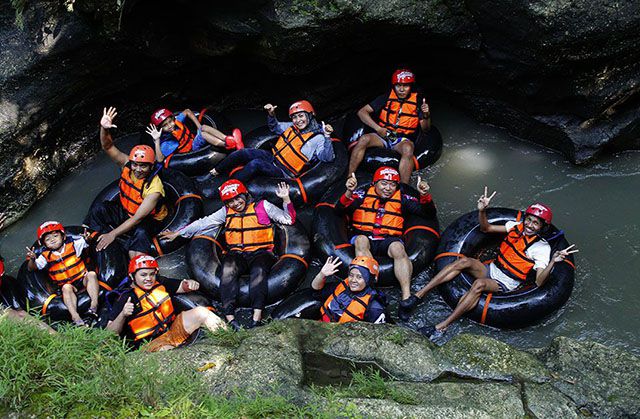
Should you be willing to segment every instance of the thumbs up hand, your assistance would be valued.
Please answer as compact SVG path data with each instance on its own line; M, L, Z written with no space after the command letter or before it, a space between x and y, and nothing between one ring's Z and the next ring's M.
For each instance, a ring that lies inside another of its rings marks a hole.
M347 192L351 193L356 189L357 185L357 180L355 174L356 173L352 173L350 177L347 180L345 185L346 187Z
M129 297L123 307L122 312L121 312L123 316L127 317L133 314L134 309L134 305L131 301L131 297Z
M423 101L420 108L423 115L423 118L426 119L430 116L430 110L429 106L426 102L426 99L423 98Z
M418 177L417 184L417 188L421 196L422 195L423 196L428 194L430 189L430 185L424 180L423 181L419 175Z

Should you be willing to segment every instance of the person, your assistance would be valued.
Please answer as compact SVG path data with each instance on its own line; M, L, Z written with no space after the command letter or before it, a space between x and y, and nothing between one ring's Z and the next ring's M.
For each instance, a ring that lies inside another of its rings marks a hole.
M419 178L417 188L420 195L419 200L408 194L400 182L400 176L397 170L383 165L374 173L373 182L357 189L357 180L353 173L346 183L346 191L335 204L337 214L349 216L354 234L351 239L351 244L355 246L355 255L371 257L385 255L393 258L395 275L401 287L402 297L398 313L400 320L407 321L409 313L404 308L405 300L410 297L410 284L413 268L405 249L402 239L405 215L412 213L428 217L434 217L436 210L431 196L428 183Z
M348 173L354 173L362 161L367 148L383 147L397 151L401 156L399 167L400 176L403 183L408 183L414 167L414 143L421 129L424 133L430 129L430 110L425 98L415 89L415 75L409 69L397 69L392 76L392 88L390 93L382 95L360 109L357 114L365 126L365 132L358 140L352 151L350 159Z
M551 247L543 237L550 228L552 217L552 210L542 203L535 203L526 208L524 221L510 221L503 225L494 225L489 223L485 210L496 193L495 191L489 197L485 186L484 194L479 197L477 205L480 230L485 233L507 234L500 246L495 260L487 266L477 259L469 257L463 257L445 267L424 287L408 300L408 308L413 309L427 293L439 285L452 280L463 271L476 278L471 287L460 299L452 314L434 327L428 327L422 331L434 339L443 335L449 325L476 306L483 292L504 293L512 291L529 279L533 280L538 287L544 286L555 264L562 261L570 254L578 252L572 245L565 249L556 251L551 257Z
M82 257L83 250L89 247L87 240L89 233L85 230L83 236L76 239L67 236L63 225L56 221L47 221L40 225L37 230L38 243L45 249L37 252L34 248L27 248L27 268L31 271L47 269L50 279L58 286L64 303L68 310L74 324L78 326L88 326L77 312L77 292L86 289L90 299L90 308L86 314L94 320L98 319L99 286L97 274L87 269Z
M267 103L264 107L268 114L268 125L271 131L280 136L270 152L258 149L244 149L232 153L217 165L210 173L214 176L221 174L228 174L234 169L240 166L245 166L233 174L234 178L246 183L255 177L262 176L281 178L294 178L298 177L317 161L330 162L335 158L330 136L333 131L332 125L317 122L314 110L310 102L303 100L292 104L289 109L289 115L292 121L284 123L278 121L275 115L276 106Z
M379 266L375 258L364 256L358 256L350 262L348 277L330 289L325 289L326 278L336 273L342 262L337 258L329 257L319 273L315 277L311 284L312 289L319 292L324 291L320 298L325 301L320 309L322 321L344 323L348 322L363 321L373 323L386 323L386 299L382 293L373 289L371 285L377 281Z
M244 148L240 130L235 128L231 135L227 136L212 126L202 125L191 109L186 109L176 115L167 109L162 108L155 111L151 116L151 122L145 132L154 139L156 157L158 162L162 162L164 158L174 153L179 154L198 150L209 144L231 150ZM198 128L195 134L191 132L185 123L187 117Z
M45 323L31 316L29 316L27 312L21 309L16 309L7 305L3 304L3 298L0 298L0 320L5 318L17 321L28 323L33 325L52 334L57 333L52 328ZM5 266L3 258L0 255L0 291L5 274ZM4 222L6 221L7 217L5 213L0 213L0 231L4 226Z
M116 109L111 107L104 109L100 129L100 139L102 147L110 158L122 169L119 186L120 191L118 200L98 203L85 219L84 224L99 234L96 244L96 250L101 251L105 249L119 236L131 232L125 246L130 258L143 254L151 254L152 238L162 227L162 221L167 217L169 212L167 206L163 203L165 192L163 184L157 173L159 168L155 161L155 154L152 148L146 145L137 145L133 147L128 156L114 145L110 129L114 127L113 120L117 114Z
M128 273L131 280L130 288L119 296L109 314L109 318L106 328L126 338L133 343L133 347L139 347L143 342L150 341L145 350L149 352L164 351L178 347L188 339L190 335L203 325L209 330L213 331L226 327L223 321L206 307L200 306L181 312L176 316L171 297L176 294L191 292L199 289L199 282L189 279L180 280L164 277L162 283L158 282L157 277L159 270L158 262L150 255L138 255L129 262Z
M262 325L262 312L265 307L268 289L266 280L271 268L275 262L273 222L289 225L295 224L296 213L289 196L290 188L285 182L278 185L276 195L283 200L282 210L266 200L253 201L244 184L237 179L230 179L221 185L219 192L224 205L221 209L196 221L176 232L165 231L160 236L170 241L179 236L191 237L208 229L214 236L220 227L224 227L224 235L228 250L222 259L222 272L220 282L220 292L224 314L231 327L239 331L240 325L235 318L236 305L239 286L237 278L244 273L249 273L249 297L253 311L252 320L248 329Z

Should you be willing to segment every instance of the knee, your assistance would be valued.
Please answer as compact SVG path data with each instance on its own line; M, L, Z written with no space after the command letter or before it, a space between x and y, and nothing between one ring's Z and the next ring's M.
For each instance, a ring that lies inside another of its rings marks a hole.
M366 236L362 235L357 235L359 236L356 236L354 243L356 247L361 248L369 248L369 240Z
M370 134L366 134L362 136L361 136L356 144L354 148L362 150L362 149L366 149L369 144L370 140Z
M64 284L61 288L62 292L65 294L73 293L73 286L70 284Z
M414 148L413 144L409 141L403 141L403 142L400 148L401 155L404 157L413 157Z
M205 307L199 306L197 307L196 307L191 310L194 321L195 320L200 323L206 322L205 321L209 315L210 311Z
M395 259L401 259L408 258L404 245L400 242L393 242L389 247L389 252L392 258Z
M487 284L486 285L486 280L482 279L478 279L473 282L470 291L473 293L477 294L481 294L486 288Z

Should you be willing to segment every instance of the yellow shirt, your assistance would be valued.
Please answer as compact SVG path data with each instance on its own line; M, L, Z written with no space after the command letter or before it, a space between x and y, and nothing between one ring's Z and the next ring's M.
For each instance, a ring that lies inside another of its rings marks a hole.
M159 193L162 197L166 196L163 184L159 177L160 176L155 176L152 180L143 187L142 196L143 199L150 195L154 193ZM153 216L155 220L160 221L164 219L168 214L168 208L163 204L157 211ZM131 172L131 178L135 183L137 180Z

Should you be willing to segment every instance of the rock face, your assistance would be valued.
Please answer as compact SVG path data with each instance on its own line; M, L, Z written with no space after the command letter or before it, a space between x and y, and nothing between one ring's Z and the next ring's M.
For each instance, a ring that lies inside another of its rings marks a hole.
M582 342L558 337L548 348L527 353L490 338L472 335L460 335L442 347L435 346L425 338L406 329L390 325L350 324L339 325L293 319L273 322L267 326L244 333L244 338L229 342L209 338L186 348L156 355L164 359L178 362L186 368L200 368L211 392L230 396L234 394L278 394L300 403L331 394L321 388L331 389L343 400L354 405L364 417L376 411L376 417L524 417L547 418L589 416L600 417L637 417L640 413L640 401L636 393L640 382L640 360L628 353L590 342ZM386 378L386 387L381 391L352 384L354 373L363 370L374 370ZM340 393L339 389L349 385L348 390Z
M397 65L406 64L415 70L429 97L439 96L458 103L483 121L504 127L517 136L559 150L576 163L587 162L603 150L640 148L640 13L636 2L553 1L329 0L254 0L242 2L126 1L67 0L59 2L18 0L0 5L0 83L2 95L0 102L0 197L15 216L41 197L55 180L97 150L96 127L101 108L108 103L119 107L120 130L139 130L155 106L213 105L217 109L237 106L254 107L268 100L283 104L304 96L312 99L323 116L336 115L352 109L388 88L389 75Z

